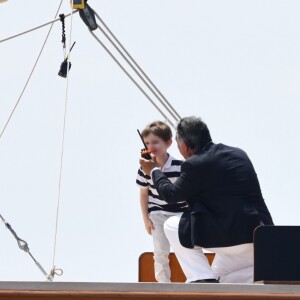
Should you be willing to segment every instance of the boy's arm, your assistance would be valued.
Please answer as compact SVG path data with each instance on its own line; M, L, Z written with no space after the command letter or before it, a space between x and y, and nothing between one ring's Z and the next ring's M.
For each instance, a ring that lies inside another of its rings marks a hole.
M146 188L140 188L140 203L142 214L143 219L146 230L150 235L152 234L152 230L154 230L154 228L153 224L148 215L148 189Z

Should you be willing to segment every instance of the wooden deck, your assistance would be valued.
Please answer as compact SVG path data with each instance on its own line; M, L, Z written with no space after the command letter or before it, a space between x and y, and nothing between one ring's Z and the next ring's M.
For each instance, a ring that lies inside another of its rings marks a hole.
M300 285L291 285L235 284L196 284L174 283L169 284L149 283L119 283L63 282L0 282L0 299L3 300L54 300L73 299L80 300L89 299L98 300L132 299L136 300L157 299L177 299L175 300L196 299L206 300L235 299L252 300L265 299L269 300L274 299L278 300L289 299L300 299Z
M155 283L153 260L153 252L146 252L141 255L139 259L139 283L109 283L103 282L99 283L95 282L16 282L0 281L0 300L81 300L114 300L118 299L147 300L151 299L160 300L191 300L195 299L206 300L230 300L234 299L251 300L300 300L300 285L294 284L209 284L189 284L183 283L186 279L173 252L169 255L170 261L172 283ZM210 264L215 254L206 254Z

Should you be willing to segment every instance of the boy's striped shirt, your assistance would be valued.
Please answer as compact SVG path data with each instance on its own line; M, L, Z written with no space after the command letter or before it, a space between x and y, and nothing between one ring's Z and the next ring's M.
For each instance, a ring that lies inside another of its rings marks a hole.
M149 197L148 202L148 213L159 213L163 211L166 214L171 214L185 211L187 208L187 204L185 201L169 204L165 201L161 199L158 193L153 184L151 177L145 174L141 168L138 171L136 182L139 187L144 188L148 188L148 193ZM162 169L162 171L173 184L180 175L182 160L178 160L173 157L170 154L166 163Z

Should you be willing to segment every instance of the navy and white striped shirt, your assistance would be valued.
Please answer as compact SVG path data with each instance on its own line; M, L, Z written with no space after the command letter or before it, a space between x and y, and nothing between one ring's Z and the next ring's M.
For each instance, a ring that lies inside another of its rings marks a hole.
M148 188L148 193L149 197L148 202L148 213L160 213L163 211L164 214L171 214L185 211L188 207L185 201L169 204L165 201L161 199L158 193L153 184L151 177L145 174L141 168L138 171L136 182L139 187L144 188ZM182 160L178 160L173 157L169 155L167 162L161 170L167 177L173 184L180 175Z

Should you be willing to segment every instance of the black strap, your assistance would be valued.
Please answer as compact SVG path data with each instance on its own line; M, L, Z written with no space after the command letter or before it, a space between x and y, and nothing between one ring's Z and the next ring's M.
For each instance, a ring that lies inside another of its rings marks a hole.
M63 48L66 48L66 42L65 27L65 16L64 14L60 14L59 16L60 18L61 23L62 21L62 38L61 42L63 43Z

